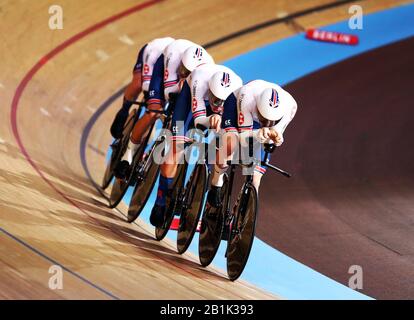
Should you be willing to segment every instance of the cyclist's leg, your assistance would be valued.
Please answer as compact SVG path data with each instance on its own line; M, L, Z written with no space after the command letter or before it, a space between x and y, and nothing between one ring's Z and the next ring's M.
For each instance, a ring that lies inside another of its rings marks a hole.
M220 205L220 191L224 181L223 180L224 174L228 168L227 162L232 159L235 153L238 149L239 141L237 127L237 102L235 97L232 93L226 101L224 105L224 112L222 118L222 129L225 131L220 140L221 144L220 144L216 153L216 160L212 172L211 187L207 197L209 204L216 207Z
M124 92L123 104L121 108L116 115L110 129L111 135L116 139L120 138L122 135L123 128L128 117L129 111L133 101L135 101L142 89L142 67L144 51L146 47L146 44L139 52L136 64L134 66L133 73L133 77L131 82L126 88Z
M183 154L185 138L185 133L190 126L192 121L191 104L191 92L187 82L185 82L181 91L177 98L174 111L172 118L172 132L171 145L165 161L160 167L160 177L157 195L156 205L165 206L165 198L176 174L179 161Z
M153 72L149 87L147 103L147 109L145 113L137 122L133 128L128 146L128 149L123 158L131 164L133 156L138 148L143 143L143 138L147 135L149 130L160 115L163 110L164 102L164 87L163 83L164 63L164 57L162 53L155 63Z
M237 116L237 101L235 95L231 94L226 101L224 105L224 110L222 118L222 129L225 131L221 138L221 144L218 149L216 153L216 162L214 166L213 174L212 179L212 185L218 187L222 187L223 183L223 176L226 171L228 167L227 162L232 159L235 152L238 146Z
M190 88L186 82L182 90L178 96L172 119L172 133L171 142L168 153L164 162L160 167L160 175L156 201L152 209L150 219L151 224L156 227L160 227L164 224L166 209L166 198L171 193L173 180L177 172L178 163L183 154L185 138L185 133L189 126L192 119L191 107L191 95Z

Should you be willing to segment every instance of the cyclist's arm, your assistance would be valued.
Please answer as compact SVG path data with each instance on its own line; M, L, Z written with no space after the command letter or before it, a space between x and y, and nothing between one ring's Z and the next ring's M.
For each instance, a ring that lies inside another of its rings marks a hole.
M283 142L284 140L283 135L285 130L294 117L296 113L297 109L297 104L294 100L290 102L286 112L284 116L281 119L272 129L274 129L277 133L280 138L280 142L275 144L279 147Z
M238 130L240 134L240 142L242 147L248 147L250 137L253 137L253 115L251 109L253 101L245 101L248 99L243 99L241 102L239 99L238 104Z
M163 77L164 85L164 89L165 99L168 100L170 93L178 93L180 90L179 77L177 71L179 67L181 57L178 53L171 52L167 54L169 55L164 57L164 73Z
M191 95L192 99L191 100L191 108L195 125L196 126L200 125L207 128L209 127L209 117L207 117L206 109L207 107L204 99L204 95L208 90L208 84L203 81L199 81L193 78L192 80Z
M226 132L231 132L238 133L238 121L237 100L233 92L226 100L223 107L223 112L221 126L225 131Z
M152 77L153 67L156 61L151 53L151 48L152 47L148 46L145 50L144 59L143 57L142 74L142 90L148 92L149 90L150 81Z
M149 98L147 102L149 110L155 109L156 110L163 106L164 102L165 102L164 97L163 75L164 71L164 58L162 54L157 60L153 68L153 72L149 86Z
M191 90L187 80L184 83L182 90L180 91L176 97L176 101L175 110L186 110L187 109L189 104L191 104Z

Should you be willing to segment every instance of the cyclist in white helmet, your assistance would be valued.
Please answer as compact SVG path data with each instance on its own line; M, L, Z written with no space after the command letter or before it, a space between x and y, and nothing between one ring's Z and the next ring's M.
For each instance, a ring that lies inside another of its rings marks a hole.
M177 144L182 144L190 138L186 135L189 129L198 126L215 129L220 129L221 117L224 102L233 91L242 86L242 79L230 69L222 65L210 64L205 64L196 68L184 82L182 90L178 96L172 122L172 144L166 162L161 165L161 172L156 201L152 210L150 218L150 222L157 227L161 226L164 221L166 210L166 198L170 192L171 185L177 171L177 164L180 158L183 154L179 151Z
M133 69L133 77L131 82L125 89L122 107L118 112L111 126L110 131L112 135L116 140L122 137L123 128L128 117L130 108L142 90L146 100L148 97L148 91L153 72L154 66L158 58L166 47L175 40L170 37L158 38L151 41L146 44L140 49L137 60Z
M228 97L224 105L224 111L222 123L222 127L225 131L224 137L226 144L226 148L217 152L216 163L214 167L211 185L207 198L209 204L216 207L220 205L221 201L221 188L223 185L223 176L228 167L228 161L232 159L239 143L242 148L248 148L250 137L260 143L273 143L277 146L281 146L284 141L283 135L286 128L295 116L297 109L297 104L293 97L286 91L276 84L261 80L254 80L235 91ZM261 179L267 169L259 164L254 167L253 182L257 192L259 188ZM254 148L259 152L254 155L255 159L260 159L263 154L262 148Z
M214 63L212 57L208 54L204 48L188 40L183 39L179 39L170 43L163 51L155 62L150 82L148 88L147 107L147 111L136 123L132 131L127 151L124 155L120 163L115 170L115 176L122 179L128 174L129 168L134 154L138 148L149 127L156 121L164 107L165 103L170 100L170 97L180 91L180 84L191 72L195 68L199 65L206 63Z

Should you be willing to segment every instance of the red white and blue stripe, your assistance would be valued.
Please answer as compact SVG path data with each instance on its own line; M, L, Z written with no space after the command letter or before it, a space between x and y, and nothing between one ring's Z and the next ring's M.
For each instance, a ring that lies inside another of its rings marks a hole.
M266 168L260 166L256 166L255 169L255 171L261 174L265 174L266 172Z
M272 89L272 94L270 99L269 100L269 106L274 108L278 107L279 103L279 97L277 92L276 89Z
M176 85L179 81L180 80L176 79L174 80L168 81L164 81L164 87L166 88L171 87Z
M193 113L193 117L194 119L198 118L202 116L206 116L206 110L204 109L202 110L200 110Z
M201 59L203 52L202 54L202 49L200 48L196 48L196 51L194 53L194 58L197 58L199 60Z
M186 136L172 136L170 137L171 141L178 141L191 142L194 140Z
M222 80L221 81L221 85L225 87L229 87L230 85L230 77L229 73L223 72Z
M153 98L151 98L147 100L147 103L150 104L157 104L161 105L162 103L163 102L159 99Z
M224 132L238 132L238 130L234 127L227 127L223 129L226 131Z
M238 129L239 132L250 131L254 130L253 129L253 126L239 126Z

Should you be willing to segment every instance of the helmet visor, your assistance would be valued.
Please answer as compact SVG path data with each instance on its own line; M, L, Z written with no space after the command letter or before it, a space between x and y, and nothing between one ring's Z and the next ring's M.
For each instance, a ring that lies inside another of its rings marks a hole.
M181 62L178 70L178 74L181 79L183 79L187 78L190 74L191 72L186 68L182 62Z
M209 102L211 107L215 108L219 108L223 107L225 101L216 97L212 92L213 91L209 90Z
M274 120L276 121L269 120L265 118L261 115L259 111L257 111L257 116L260 123L261 127L272 127L276 125L280 120Z

